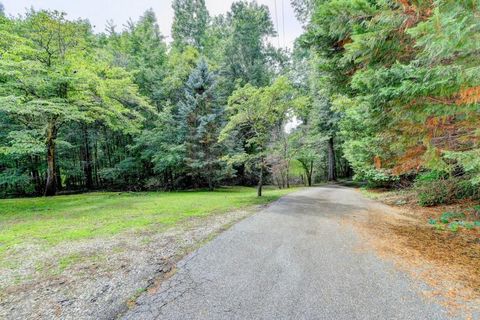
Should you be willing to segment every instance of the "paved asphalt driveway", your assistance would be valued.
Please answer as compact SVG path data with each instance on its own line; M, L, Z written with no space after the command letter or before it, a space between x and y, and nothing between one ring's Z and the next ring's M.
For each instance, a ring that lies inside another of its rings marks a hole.
M358 192L352 189L334 186L303 189L285 197L264 210L241 222L180 262L176 274L162 284L157 293L144 295L138 301L138 306L125 315L123 319L209 319L343 319L347 320L360 319L417 319L421 320L450 319L441 307L422 298L416 285L405 275L395 270L393 266L369 253L358 249L359 239L351 228L341 223L341 217L350 214L360 214L369 208L371 202L362 198Z

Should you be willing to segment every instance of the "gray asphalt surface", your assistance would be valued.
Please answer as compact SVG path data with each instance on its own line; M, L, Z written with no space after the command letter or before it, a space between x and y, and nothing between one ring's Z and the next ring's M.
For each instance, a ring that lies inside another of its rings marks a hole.
M179 262L177 273L163 284L155 294L146 294L138 299L138 306L125 315L124 319L313 319L403 319L451 319L442 307L421 297L418 285L387 262L364 250L358 250L360 240L352 229L341 222L341 216L349 214L362 214L370 207L371 201L364 199L356 190L335 186L304 189L281 199L266 209L237 224L200 249Z

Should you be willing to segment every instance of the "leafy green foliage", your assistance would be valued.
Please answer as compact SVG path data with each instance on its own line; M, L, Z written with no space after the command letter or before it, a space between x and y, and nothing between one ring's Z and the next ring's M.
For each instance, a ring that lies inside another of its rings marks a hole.
M418 201L421 206L432 206L440 204L447 204L451 203L454 199L455 189L455 182L451 180L445 179L439 179L441 180L429 181L419 181L414 185L418 193Z
M321 167L321 158L318 151L321 150L321 143L319 144L317 140L308 135L305 126L301 126L289 136L291 147L291 151L293 158L297 160L301 167L302 168L305 182L306 185L310 186L314 183L315 174L314 176L315 171L320 171Z
M438 180L447 178L447 174L444 172L433 170L418 175L416 179L419 182L429 182L436 181Z
M167 46L161 33L154 13L151 9L146 11L137 23L129 22L127 29L119 35L113 30L111 30L108 41L111 48L111 54L114 55L114 63L133 71L135 76L135 82L139 87L140 91L143 95L148 96L157 108L157 110L161 109L164 97L167 93L163 89L163 81L166 72L167 54Z
M182 49L187 46L192 46L198 49L202 48L204 44L207 25L209 19L209 15L205 5L205 0L174 0L172 6L174 13L174 19L172 27L172 36L174 41L173 46L179 49Z
M465 222L463 226L465 227L465 229L469 230L473 230L475 228L475 224L470 222Z
M113 24L109 22L106 34L94 34L87 20L68 20L65 14L57 11L28 11L26 15L14 18L0 17L0 192L1 196L35 194L52 195L61 190L79 190L101 188L136 190L155 188L169 189L214 186L226 181L233 184L234 169L225 165L222 158L236 152L246 142L241 138L226 145L218 142L218 135L228 119L224 111L229 96L238 84L268 85L281 68L280 61L286 57L267 44L267 37L275 34L267 6L241 2L235 3L228 14L210 18L203 0L174 0L173 42L171 47L165 42L152 9L148 10L136 21L129 21L123 30L117 31ZM246 171L239 167L242 180Z
M440 1L331 0L325 1L296 0L291 1L306 30L291 54L270 46L268 39L277 34L267 6L245 1L234 2L228 14L211 17L203 0L174 0L173 44L166 43L152 10L148 10L136 21L131 21L119 33L111 23L106 34L94 34L87 20L69 21L62 12L29 10L24 17L0 17L0 145L1 193L6 194L52 194L63 187L70 189L116 188L125 189L212 187L223 182L253 184L271 178L288 187L292 162L299 164L306 184L321 179L335 180L337 176L350 176L367 181L370 186L386 186L415 181L422 205L432 205L466 198L479 199L478 121L480 96L478 0ZM284 125L298 119L298 126L286 133Z
M439 204L449 204L460 199L479 199L479 191L478 186L471 183L468 179L462 178L445 178L445 174L440 172L429 172L423 174L418 177L414 185L418 193L419 204L423 206L433 206Z
M355 175L354 178L355 181L367 181L367 186L371 188L387 187L391 185L395 182L398 181L398 177L392 176L388 172L375 169L376 168L370 168L369 170L364 168L364 169Z
M477 16L479 1L398 1L336 0L314 2L313 12L307 25L307 32L301 39L304 45L313 49L316 54L316 64L320 72L316 79L328 79L329 85L322 95L340 114L338 125L333 130L343 141L342 150L359 178L376 179L373 170L388 176L412 175L425 170L441 171L453 176L461 170L474 185L478 182L478 108L480 100L478 57L480 26ZM437 201L424 193L420 202L429 203L449 201L449 196L442 193ZM309 3L300 1L297 7L302 8ZM324 119L335 119L330 115Z
M459 228L459 226L458 222L454 222L450 223L448 227L451 232L458 232Z
M480 186L477 184L472 183L470 180L460 180L457 185L456 187L456 191L455 196L457 199L473 199L477 200L480 199Z
M477 227L480 227L480 221L465 221L466 215L461 212L444 212L437 221L437 219L429 218L428 223L433 226L434 226L436 230L443 231L447 229L452 232L456 233L462 228L469 230L473 230Z
M245 164L249 170L253 170L258 172L259 180L259 195L261 195L261 191L263 176L267 168L266 158L269 151L269 145L274 142L271 134L275 129L282 128L285 122L288 111L296 104L292 102L293 94L293 88L286 78L282 77L276 80L273 84L267 87L257 88L249 84L235 91L230 98L227 111L231 114L229 121L223 129L220 135L220 141L226 141L230 139L234 139L240 135L246 136L245 143L242 149L228 157L228 161L233 164Z
M440 221L445 224L449 224L448 223L453 221L457 221L461 219L465 219L465 214L460 212L445 212L441 214Z
M54 11L29 11L24 19L2 22L0 28L12 41L2 42L1 48L2 58L0 62L0 93L0 111L8 116L8 124L15 127L6 137L3 151L8 156L18 156L21 151L25 162L40 157L41 149L46 153L47 171L45 195L54 195L61 178L58 174L57 153L58 137L63 126L73 123L89 124L95 122L101 123L107 127L128 133L136 132L140 127L145 113L149 111L149 105L140 95L131 75L123 69L109 65L104 61L98 59L94 51L93 35L89 24L84 21L67 21L64 14ZM31 167L32 175L38 178L36 183L40 183L38 168Z
M275 65L269 65L282 59L279 53L270 46L267 42L267 38L276 35L269 11L267 6L258 4L255 2L238 1L233 3L231 9L226 18L228 23L230 36L225 43L225 51L223 59L224 69L228 78L228 89L233 91L237 82L242 86L249 83L255 86L264 86L268 85L272 76L272 70Z

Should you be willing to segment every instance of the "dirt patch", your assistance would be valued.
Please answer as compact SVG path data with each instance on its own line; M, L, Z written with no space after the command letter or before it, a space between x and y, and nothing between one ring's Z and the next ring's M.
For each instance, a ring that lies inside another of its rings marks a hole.
M125 233L113 237L68 243L49 248L34 246L19 248L11 258L14 263L0 267L0 319L113 319L130 307L134 306L136 297L146 290L154 290L162 280L175 272L175 264L179 259L233 224L257 211L260 207L250 209L192 219L169 229L159 226L157 230Z
M356 226L367 246L375 249L379 256L394 262L397 267L408 272L414 277L426 283L433 289L428 291L422 290L425 296L434 298L444 305L453 313L463 312L468 320L470 314L478 314L480 308L480 230L462 230L458 232L441 231L428 224L428 218L440 216L442 212L468 208L470 204L458 204L450 206L431 208L424 208L417 206L408 199L399 195L388 194L381 196L375 195L375 200L382 200L389 204L402 202L402 206L395 208L383 205L372 204L373 209L360 219L354 216L347 219Z

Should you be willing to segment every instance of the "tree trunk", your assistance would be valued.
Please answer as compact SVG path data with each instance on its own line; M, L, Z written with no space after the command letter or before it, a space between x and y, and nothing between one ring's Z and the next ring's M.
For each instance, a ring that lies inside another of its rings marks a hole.
M55 123L49 123L47 129L46 145L47 147L47 178L44 195L47 196L53 196L56 194L57 188L56 167L55 165L56 147L55 142L57 133L57 129Z
M93 166L94 171L95 183L95 187L99 188L97 187L101 184L100 183L98 172L98 168L100 167L100 165L98 157L98 135L96 139L95 138L94 151L94 168Z
M288 161L287 160L286 175L286 187L289 188L290 188L290 184L289 180L290 174L289 170L290 166L290 162Z
M311 187L313 183L313 161L311 161L310 164L310 172L309 174L310 178L308 180L308 186Z
M289 169L290 163L288 155L288 139L287 135L284 134L284 158L286 167L285 169L285 173L286 187L289 188L290 188L289 179Z
M278 175L274 175L274 178L277 185L278 189L282 189L282 187L280 181L278 177Z
M313 168L314 162L312 161L308 162L308 160L299 160L301 165L304 170L304 175L302 175L302 180L304 180L304 184L310 187L312 184Z
M43 185L38 168L39 162L38 156L32 156L31 161L32 165L31 172L35 187L35 191L37 195L41 195L43 190Z
M173 170L169 170L170 184L170 189L172 192L175 188L175 178Z
M109 144L108 142L104 144L106 156L107 156L108 163L108 167L111 168L112 166L111 152L110 147L110 142ZM105 127L103 127L104 132L104 136L107 141L111 139L110 138L108 135L107 131Z
M258 183L257 192L257 196L260 197L262 196L263 179L263 165L262 163L260 170L260 174Z
M336 165L335 160L334 141L332 136L328 141L328 181L336 181Z
M35 191L36 194L39 195L41 194L42 188L41 184L40 183L40 175L37 168L32 168L31 172L33 181L34 181Z
M62 183L61 177L60 168L57 164L55 164L56 171L57 187L57 191L62 191L63 188ZM56 161L54 162L56 163Z
M90 153L90 149L88 135L88 131L86 126L83 126L84 149L83 156L83 165L85 180L85 185L87 189L91 190L93 187L93 180L92 161Z
M308 174L308 186L311 187L312 185L313 168L313 166L314 162L312 160L310 163L310 168Z
M211 172L208 176L208 190L210 191L214 191L214 189L213 182L211 176Z

